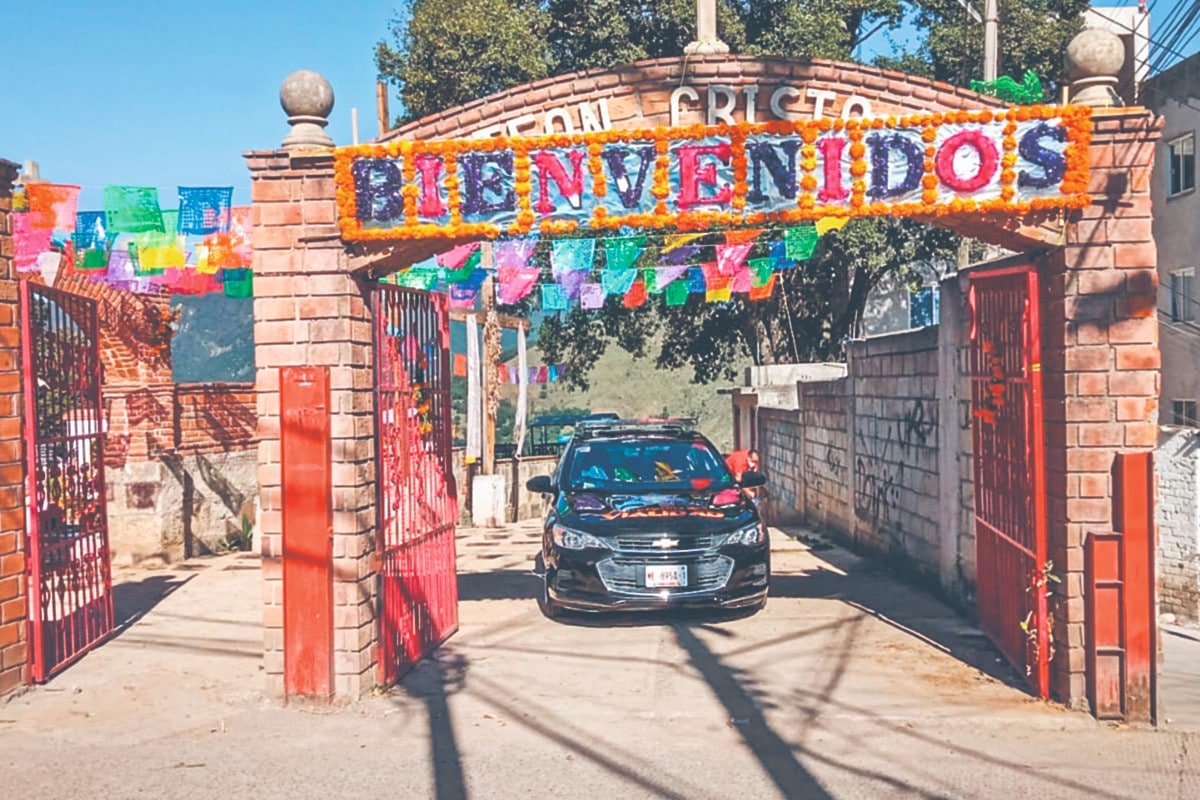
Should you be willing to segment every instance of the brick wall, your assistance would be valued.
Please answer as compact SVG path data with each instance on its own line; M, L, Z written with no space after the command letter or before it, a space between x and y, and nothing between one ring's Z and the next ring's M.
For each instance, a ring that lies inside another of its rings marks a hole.
M12 205L12 187L17 174L17 164L0 159L0 698L24 684L26 673L26 607L24 591L24 474L21 417L22 404L20 370L18 286L14 270L10 220Z
M253 383L218 383L204 384L190 383L175 385L173 408L174 447L178 452L192 454L209 454L251 449L257 447L257 415Z
M670 93L681 84L702 87L700 104L685 102L680 106L679 125L688 125L705 122L705 87L713 83L732 87L739 96L732 114L736 120L746 119L745 85L760 84L752 105L756 122L775 119L769 105L774 88L785 85L810 90L832 91L836 99L824 105L824 116L840 115L844 103L853 95L870 102L874 114L924 113L941 109L1004 107L1001 101L964 89L893 71L820 59L759 58L735 55L650 59L608 70L593 69L551 77L488 96L404 125L388 133L382 140L425 138L466 137L510 121L518 124L521 135L533 135L544 111L566 107L574 111L584 102L594 108L605 99L613 128L667 126L670 121ZM807 95L788 103L788 109L802 116L812 117L816 101Z
M135 293L117 289L77 271L69 264L65 264L55 279L56 288L96 300L100 327L100 348L105 384L156 387L173 383L169 323L172 318L169 290L160 287L156 293Z
M258 433L258 471L264 580L265 665L270 693L283 697L282 504L280 460L279 375L281 366L328 367L331 386L334 620L334 688L336 696L356 698L374 685L377 657L375 573L370 559L375 549L375 470L372 336L365 279L354 276L337 227L332 152L302 151L292 155L277 151L247 154L254 211L255 332Z
M156 384L148 386L126 382L105 384L103 392L107 425L106 454L110 547L115 563L173 562L219 550L230 535L241 532L244 519L255 520L257 484L257 420L253 384Z
M1051 691L1055 697L1079 708L1086 706L1084 567L1084 540L1090 531L1112 530L1110 474L1116 453L1153 450L1158 440L1157 413L1161 365L1156 317L1157 255L1151 228L1150 184L1154 150L1163 120L1141 110L1097 111L1092 135L1090 187L1093 203L1065 221L1062 246L1041 258L1043 362L1049 557L1063 581L1052 597L1056 655L1052 662Z
M1200 622L1200 432L1194 429L1164 428L1160 434L1155 460L1155 470L1158 481L1156 515L1159 532L1158 565L1158 594L1161 613L1175 615L1178 621L1194 624Z

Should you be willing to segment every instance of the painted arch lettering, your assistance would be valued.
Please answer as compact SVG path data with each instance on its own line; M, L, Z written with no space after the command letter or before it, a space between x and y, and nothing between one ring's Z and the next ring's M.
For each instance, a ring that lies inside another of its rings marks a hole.
M1080 206L1087 203L1089 109L1074 107L1028 107L1003 111L956 112L885 119L830 119L590 133L523 138L458 141L408 141L347 147L336 150L339 221L346 239L390 239L519 235L580 229L661 228L696 229L718 223L755 225L839 216L928 216L978 211L1020 213L1039 208Z

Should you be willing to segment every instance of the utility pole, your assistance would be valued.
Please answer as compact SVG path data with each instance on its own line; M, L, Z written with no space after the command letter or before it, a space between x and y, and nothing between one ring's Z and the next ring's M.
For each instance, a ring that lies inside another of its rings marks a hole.
M983 81L988 82L996 81L998 75L999 45L998 40L999 26L998 0L985 0L985 12L984 29L985 35Z

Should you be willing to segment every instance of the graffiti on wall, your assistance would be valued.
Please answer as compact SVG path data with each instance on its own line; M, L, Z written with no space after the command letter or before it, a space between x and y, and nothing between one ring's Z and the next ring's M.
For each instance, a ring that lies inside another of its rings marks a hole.
M909 488L906 483L906 467L916 454L912 451L917 447L931 447L936 444L936 435L938 424L938 407L919 398L910 403L900 416L893 418L868 417L855 429L856 444L854 486L854 510L857 517L873 526L890 524L893 511L899 503L902 490Z

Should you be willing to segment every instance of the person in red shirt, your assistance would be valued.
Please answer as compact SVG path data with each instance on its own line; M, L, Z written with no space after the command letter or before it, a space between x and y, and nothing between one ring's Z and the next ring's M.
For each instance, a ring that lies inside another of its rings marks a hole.
M731 452L726 458L726 464L734 476L735 480L740 481L743 475L746 471L758 471L760 462L758 452L753 449L746 450L742 449Z

